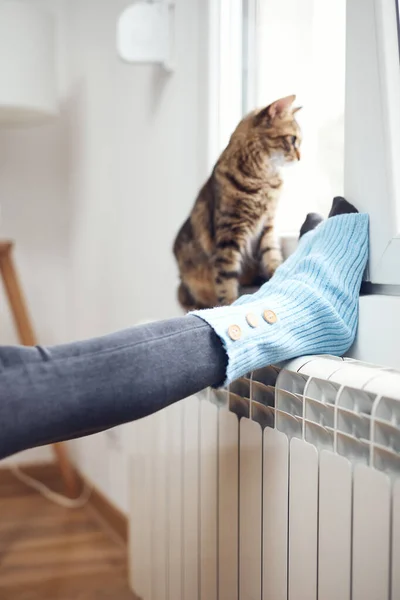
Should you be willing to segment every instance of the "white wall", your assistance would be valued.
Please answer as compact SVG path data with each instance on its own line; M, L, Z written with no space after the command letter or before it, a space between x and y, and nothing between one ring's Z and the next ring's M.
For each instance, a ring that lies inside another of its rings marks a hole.
M169 76L158 68L130 66L119 61L115 52L115 24L118 13L128 3L120 0L77 0L68 5L68 28L73 55L70 105L75 116L73 122L74 175L70 199L75 205L71 244L74 300L73 323L75 337L88 336L130 325L142 320L164 318L179 314L175 298L177 275L171 249L177 227L187 215L204 173L202 169L206 159L201 138L201 73L199 25L201 0L178 0L176 10L176 72ZM117 438L104 434L74 443L74 452L83 471L123 510L127 510L127 457L130 445L128 425Z
M115 25L118 14L129 3L124 0L76 0L67 2L67 23L71 65L71 74L68 107L71 116L71 177L70 182L72 267L74 296L74 335L90 335L128 325L143 319L167 317L177 313L174 289L176 280L176 270L171 251L172 242L178 226L188 212L201 179L201 146L199 142L200 87L199 82L199 0L178 0L176 12L177 19L176 40L177 70L171 77L157 68L126 65L117 58L115 48Z
M59 26L61 115L56 122L38 130L0 133L0 195L3 215L2 234L15 237L18 243L18 264L40 341L52 343L101 334L148 319L160 319L180 314L175 299L177 276L171 248L177 228L187 215L206 170L205 108L207 92L204 78L206 63L204 34L206 3L201 0L176 0L176 72L168 76L160 68L126 65L117 58L115 47L115 27L118 14L129 2L125 0L41 0L56 12ZM104 434L70 444L73 454L87 476L123 510L127 508L126 459L129 448L129 425L119 435ZM15 341L9 318L0 322L2 341Z

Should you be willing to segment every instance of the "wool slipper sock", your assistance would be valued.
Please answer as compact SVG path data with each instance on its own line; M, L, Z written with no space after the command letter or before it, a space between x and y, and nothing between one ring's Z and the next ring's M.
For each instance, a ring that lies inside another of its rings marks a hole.
M368 255L368 216L364 214L346 214L326 220L313 231L303 236L295 253L278 269L273 277L255 294L247 297L247 302L235 302L232 306L196 311L191 313L207 322L221 339L227 353L228 363L224 385L255 369L299 356L310 354L324 354L343 355L354 341L358 320L358 302L360 286Z

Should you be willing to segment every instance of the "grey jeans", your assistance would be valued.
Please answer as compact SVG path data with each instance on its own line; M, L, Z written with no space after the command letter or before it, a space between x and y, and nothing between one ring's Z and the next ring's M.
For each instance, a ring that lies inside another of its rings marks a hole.
M221 342L210 326L194 315L137 327L100 338L53 347L0 346L0 458L33 447L92 434L146 416L211 385L218 385L224 380L227 358Z

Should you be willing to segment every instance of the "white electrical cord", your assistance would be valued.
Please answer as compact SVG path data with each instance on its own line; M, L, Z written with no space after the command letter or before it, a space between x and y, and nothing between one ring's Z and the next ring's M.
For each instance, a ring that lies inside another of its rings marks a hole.
M29 487L35 490L48 500L62 507L70 509L80 508L87 504L93 489L85 483L81 495L75 499L71 499L55 492L46 486L46 485L23 472L17 465L10 465L10 470L17 479Z

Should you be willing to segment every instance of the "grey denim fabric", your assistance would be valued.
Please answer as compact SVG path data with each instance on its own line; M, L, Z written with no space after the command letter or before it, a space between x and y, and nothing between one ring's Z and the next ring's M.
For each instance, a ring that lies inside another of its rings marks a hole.
M227 358L221 342L210 326L195 316L189 316L136 327L96 339L51 347L0 346L0 459L28 448L91 434L146 416L211 385L218 385L224 380Z

